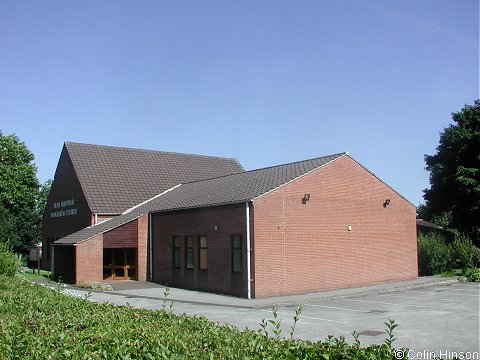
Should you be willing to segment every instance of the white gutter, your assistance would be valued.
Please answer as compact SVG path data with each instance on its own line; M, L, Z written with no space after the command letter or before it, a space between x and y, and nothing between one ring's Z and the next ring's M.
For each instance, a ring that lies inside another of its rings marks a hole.
M246 249L247 261L247 298L250 299L252 298L251 293L251 285L252 281L251 276L251 249L250 228L250 216L249 203L247 200L246 205L246 243L247 251Z
M148 218L149 224L149 281L152 281L153 277L152 253L153 246L152 245L152 238L153 240L152 233L152 215L153 214L149 213L149 220Z

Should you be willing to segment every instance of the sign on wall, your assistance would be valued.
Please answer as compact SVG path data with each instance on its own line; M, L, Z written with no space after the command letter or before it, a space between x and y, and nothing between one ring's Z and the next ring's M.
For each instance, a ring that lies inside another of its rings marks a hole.
M51 218L54 218L68 216L72 216L77 214L77 208L64 209L62 208L70 207L75 205L75 203L74 199L68 199L70 200L65 200L60 202L56 202L52 205L54 209L59 209L59 210L51 212L50 215Z

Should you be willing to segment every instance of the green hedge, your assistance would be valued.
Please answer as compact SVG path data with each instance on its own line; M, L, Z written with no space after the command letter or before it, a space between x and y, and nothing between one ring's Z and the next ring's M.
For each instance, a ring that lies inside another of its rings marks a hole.
M471 240L467 237L462 235L458 235L452 243L451 242L450 247L452 254L452 258L455 262L455 266L464 269L475 269L478 265L479 259L479 255L476 249Z
M39 285L32 284L18 276L11 278L0 276L0 319L1 323L0 346L0 359L128 359L132 358L149 359L312 359L391 359L393 348L387 340L385 344L363 347L358 343L349 346L343 338L338 339L330 338L322 342L277 339L265 335L260 331L240 331L233 326L216 324L203 317L177 316L167 310L152 311L108 304L98 304L85 299L72 297Z
M461 269L469 281L474 281L478 278L477 269L480 264L480 255L479 251L468 237L460 234L456 235L454 241L448 245L445 244L445 240L441 234L433 232L427 234L420 232L418 235L418 255L419 275L437 275L455 269Z
M452 268L452 254L448 246L445 244L444 239L440 234L433 232L425 234L421 232L418 235L418 258L419 274L423 276L440 274Z
M0 243L0 275L3 275L11 277L17 273L19 269L20 263L17 257L10 250L6 243Z

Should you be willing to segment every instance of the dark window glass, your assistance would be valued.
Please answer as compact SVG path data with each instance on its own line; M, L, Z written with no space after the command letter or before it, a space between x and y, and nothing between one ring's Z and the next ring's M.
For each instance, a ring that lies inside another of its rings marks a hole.
M193 269L193 237L189 236L185 236L185 267L188 269Z
M173 239L173 267L176 268L180 268L181 254L181 240L179 236L174 236Z
M205 236L200 236L199 239L199 267L202 271L207 269L208 260L207 262L207 237Z
M125 277L125 275L124 268L122 267L115 267L114 271L115 277L121 277L119 278Z
M242 243L242 239L241 235L232 235L232 271L236 273L241 273L243 270Z
M128 249L127 252L127 264L133 266L137 265L136 264L136 253L135 249Z
M125 261L125 254L123 250L121 249L115 249L114 251L114 255L113 264L116 265L123 265Z

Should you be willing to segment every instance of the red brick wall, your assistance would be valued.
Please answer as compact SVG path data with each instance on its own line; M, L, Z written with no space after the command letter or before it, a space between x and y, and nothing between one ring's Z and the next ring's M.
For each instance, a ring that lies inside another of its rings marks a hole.
M394 280L411 279L417 277L417 251L415 207L406 201L349 157L345 156L254 201L255 219L254 228L255 260L255 293L257 298L262 297L348 287ZM302 205L302 196L310 193L310 200ZM391 200L389 205L384 209L383 204L387 198ZM347 231L349 225L353 231Z
M239 296L246 296L246 235L245 204L167 213L152 214L153 240L153 281L177 287L229 294ZM231 237L234 233L242 235L243 273L232 273L232 242ZM199 243L198 236L207 235L208 270L199 270ZM185 269L185 236L190 236L194 237L193 257L194 269ZM180 236L182 245L180 251L181 265L179 269L173 268L173 236ZM213 230L215 225L219 226L218 231Z
M148 237L148 215L144 215L137 219L137 231L138 235L137 246L137 261L138 281L146 281L147 277L147 259L148 253L147 249Z
M91 239L81 243L76 246L76 277L75 282L83 281L87 282L98 281L103 281L103 235L99 235Z
M105 233L103 239L103 248L137 248L137 243L138 229L137 220L134 220Z
M42 267L45 269L50 269L50 245L54 240L68 235L86 227L91 225L91 213L68 153L64 146L61 154L54 177L54 181L46 205L44 215L42 221L42 238L43 250ZM58 217L51 217L51 212L71 210L76 208L78 212L74 215ZM74 205L59 208L55 208L54 204L59 202L74 199Z

